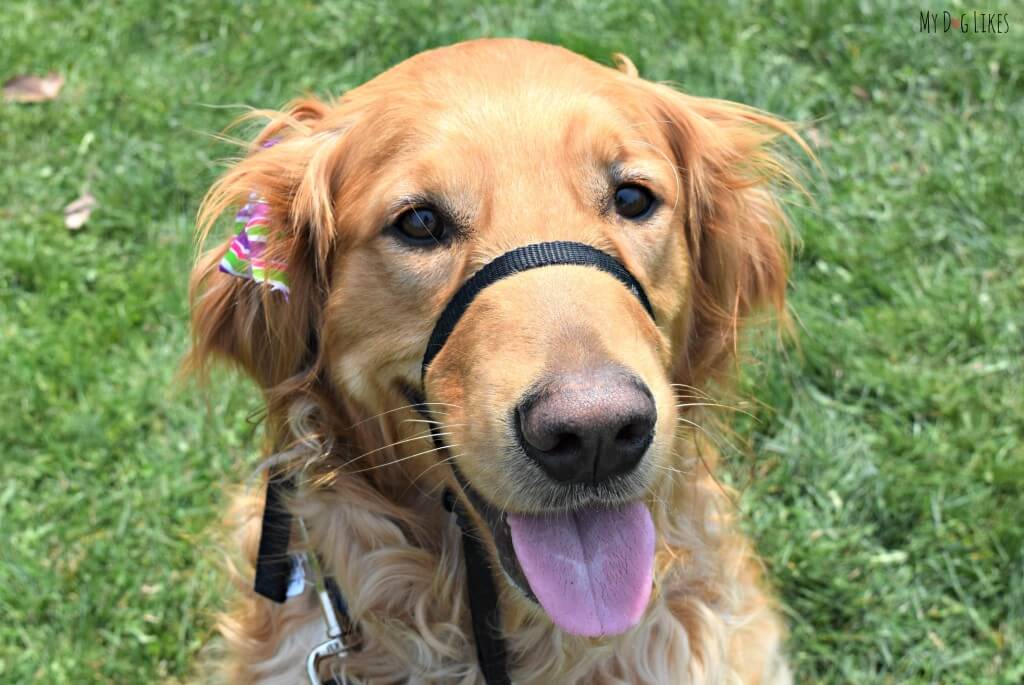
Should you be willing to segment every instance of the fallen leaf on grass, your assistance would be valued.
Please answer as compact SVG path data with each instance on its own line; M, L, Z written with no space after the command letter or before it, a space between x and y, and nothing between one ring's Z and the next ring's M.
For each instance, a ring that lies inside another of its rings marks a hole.
M64 209L64 222L67 229L73 231L78 230L83 227L90 217L93 210L97 205L96 198L90 193L86 192L80 197L68 205Z
M4 100L8 102L21 103L32 103L48 101L56 98L64 84L64 77L56 72L51 72L45 76L27 75L16 75L4 83L3 88Z
M859 85L853 85L851 89L852 94L860 100L865 101L869 100L871 96L867 90L863 87Z

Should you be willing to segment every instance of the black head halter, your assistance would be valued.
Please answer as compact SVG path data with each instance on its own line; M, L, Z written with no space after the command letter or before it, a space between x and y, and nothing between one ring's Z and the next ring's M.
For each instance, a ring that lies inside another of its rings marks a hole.
M421 374L424 397L426 376L431 363L440 352L474 299L487 287L512 275L544 266L576 265L593 267L611 275L623 284L641 303L651 318L655 318L654 311L642 286L619 261L599 249L577 242L558 241L532 244L514 249L489 262L466 281L447 304L432 331L422 363ZM488 558L470 519L453 493L446 491L444 503L447 509L454 512L462 533L473 628L480 668L488 685L506 685L511 682L508 675L505 643L502 635L498 596ZM430 432L438 451L446 448L435 423ZM470 486L453 462L451 466L461 487L465 489Z
M428 369L473 301L485 288L512 275L544 266L575 265L595 268L616 278L638 299L653 320L655 316L649 299L639 282L618 260L597 248L577 242L556 241L528 245L506 252L487 264L466 281L447 304L432 332L423 358L421 374L424 390ZM487 685L507 685L511 682L508 674L505 643L502 634L497 592L487 552L480 542L472 521L456 496L450 491L444 495L444 507L454 513L462 534L471 612L479 664ZM256 568L256 592L277 602L284 602L288 578L287 556L291 515L281 502L282 493L294 487L289 480L273 477L269 480ZM440 451L445 445L437 430L432 429L432 439ZM470 487L453 462L455 477L463 488ZM425 397L416 398L422 412L426 413ZM343 618L347 619L343 600L338 592Z

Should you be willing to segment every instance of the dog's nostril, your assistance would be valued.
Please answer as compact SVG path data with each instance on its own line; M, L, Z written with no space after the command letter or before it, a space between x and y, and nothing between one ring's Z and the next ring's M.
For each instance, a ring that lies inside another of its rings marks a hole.
M628 445L647 438L647 435L650 431L650 427L646 426L639 422L633 422L620 429L614 440L619 444Z
M555 452L565 455L569 455L578 451L581 446L581 439L576 435L568 433L563 433L558 435L555 445L548 451Z
M524 452L555 480L562 482L595 483L629 472L637 465L652 440L656 417L656 406L648 388L621 367L610 366L560 375L550 380L535 394L516 409L516 424Z

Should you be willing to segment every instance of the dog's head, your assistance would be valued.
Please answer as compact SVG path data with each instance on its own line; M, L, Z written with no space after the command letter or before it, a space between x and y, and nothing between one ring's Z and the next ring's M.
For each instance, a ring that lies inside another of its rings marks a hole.
M298 396L315 391L320 402L359 406L368 416L407 412L410 396L424 402L446 451L410 439L404 472L464 491L470 510L487 529L507 581L538 601L555 623L572 633L590 635L617 633L636 623L648 600L656 534L649 511L657 504L660 484L679 473L677 387L700 387L727 371L742 321L762 303L783 309L786 274L781 214L769 186L784 173L766 146L777 133L796 137L787 125L740 105L695 97L640 79L626 59L615 71L559 48L517 40L487 40L462 44L417 55L332 103L305 101L273 116L249 152L212 190L201 215L205 225L255 191L265 199L269 212L268 257L287 264L290 296L216 271L227 242L199 262L193 279L196 356L225 355L242 365L267 392L272 417ZM584 265L543 266L504 279L480 291L422 377L420 364L436 321L453 295L482 266L514 248L550 241L585 243L613 257L642 285L654 314L612 274Z

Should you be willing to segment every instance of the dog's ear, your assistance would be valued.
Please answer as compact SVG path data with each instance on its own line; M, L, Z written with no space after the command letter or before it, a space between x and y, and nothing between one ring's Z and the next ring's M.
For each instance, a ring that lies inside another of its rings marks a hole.
M328 266L335 232L333 203L339 184L342 128L327 121L329 107L313 99L294 103L282 112L257 112L245 118L270 117L270 121L251 144L247 155L222 176L206 195L199 214L198 242L201 246L220 217L245 205L256 196L266 206L266 243L261 256L267 264L283 270L288 282L288 293L273 289L268 280L247 278L222 271L219 267L233 240L231 236L198 258L190 280L193 344L187 364L194 370L203 370L213 357L225 358L239 365L267 391L292 377L311 372L316 363L319 320L329 284Z
M810 152L792 126L757 110L729 102L685 95L664 85L645 83L653 92L653 115L665 134L680 175L686 238L691 260L692 296L689 334L677 364L677 375L685 376L688 383L699 383L729 371L729 361L735 359L740 329L752 314L763 308L773 309L781 322L786 323L786 293L789 247L788 223L775 193L794 181L772 143L780 136L789 138L806 151Z

